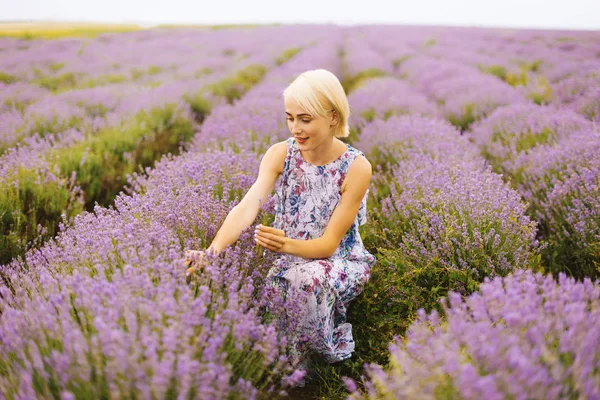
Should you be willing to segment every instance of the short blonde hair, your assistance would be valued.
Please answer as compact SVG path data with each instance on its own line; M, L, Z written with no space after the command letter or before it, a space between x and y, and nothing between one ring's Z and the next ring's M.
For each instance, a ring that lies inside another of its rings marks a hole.
M334 136L339 138L349 136L349 130L348 121L350 114L350 107L344 90L340 82L336 76L328 70L321 69L307 71L299 75L283 92L284 99L290 96L299 104L301 108L313 116L325 117L332 109L336 111L338 115L338 123L333 127Z

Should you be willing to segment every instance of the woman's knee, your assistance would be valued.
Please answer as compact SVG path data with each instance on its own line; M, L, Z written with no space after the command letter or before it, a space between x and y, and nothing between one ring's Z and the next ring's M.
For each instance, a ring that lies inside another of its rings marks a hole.
M296 289L306 292L314 292L317 288L321 288L327 285L326 273L322 264L317 261L299 265L289 270L287 276L291 286L292 286Z

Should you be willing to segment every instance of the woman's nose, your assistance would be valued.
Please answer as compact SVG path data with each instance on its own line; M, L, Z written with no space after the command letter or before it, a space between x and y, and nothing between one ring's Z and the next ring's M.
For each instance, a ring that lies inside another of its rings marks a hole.
M301 130L298 123L292 123L292 133L299 133Z

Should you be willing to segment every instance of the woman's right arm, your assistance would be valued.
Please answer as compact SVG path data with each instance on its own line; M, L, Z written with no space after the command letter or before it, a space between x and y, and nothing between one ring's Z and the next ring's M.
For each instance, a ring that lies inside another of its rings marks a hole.
M244 197L228 214L221 227L207 250L213 250L218 253L238 239L242 231L252 224L256 218L260 209L260 205L265 202L274 189L277 179L282 172L286 155L286 142L285 141L274 144L266 151L261 161L257 178Z

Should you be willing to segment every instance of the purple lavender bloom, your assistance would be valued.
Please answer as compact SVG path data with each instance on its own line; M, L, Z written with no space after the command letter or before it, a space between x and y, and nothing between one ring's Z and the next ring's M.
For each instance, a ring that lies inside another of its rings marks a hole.
M10 376L31 376L41 363L47 364L62 388L77 379L87 385L94 385L85 379L92 367L103 374L103 381L96 384L108 386L111 393L118 393L124 382L133 383L139 393L166 393L174 378L183 385L174 389L183 393L206 393L207 398L215 398L248 386L244 382L231 387L232 367L222 353L228 354L235 363L238 376L244 380L255 379L260 371L285 372L288 365L279 361L285 350L285 336L273 326L262 323L258 311L264 304L264 296L252 297L256 290L260 292L261 256L255 249L250 231L241 236L239 244L211 262L197 278L193 288L184 283L180 246L200 247L214 233L238 197L234 195L246 190L252 182L247 177L257 174L258 162L253 156L241 157L230 152L224 153L191 153L170 163L166 160L144 180L140 178L137 188L143 188L144 194L117 198L115 209L96 208L94 214L85 212L76 217L73 225L39 250L29 253L24 261L15 261L0 271L10 285L0 287L2 293L0 330L2 358L12 353L17 357L10 367ZM0 378L0 386L5 393L16 390L8 379ZM245 364L246 357L261 360L260 364ZM43 354L53 349L58 352L52 359ZM24 368L15 360L33 364L32 368ZM43 349L40 353L31 353L38 345ZM26 293L38 293L32 298Z
M591 128L591 123L581 116L569 110L564 110L551 106L546 106L515 104L498 109L487 118L473 125L468 135L482 150L483 154L489 159L495 167L501 168L503 172L510 173L512 160L522 152L526 152L539 144L552 143L575 132Z
M400 80L388 77L370 79L357 89L352 92L348 97L352 112L349 123L352 128L361 128L367 123L376 119L380 119L384 120L393 115L400 115L404 114L417 115L436 117L438 114L436 105L428 100L425 96L413 89L406 83Z
M568 268L571 274L581 278L585 276L597 277L598 273L594 268L600 249L600 196L598 192L600 180L600 136L595 131L585 131L562 138L556 144L542 145L533 149L527 154L521 154L515 159L513 169L517 171L516 178L518 189L530 205L529 212L540 224L543 235L551 243L547 253L555 259L550 265L560 264L553 269Z
M426 154L431 158L452 165L464 162L472 163L475 169L485 169L485 161L479 154L478 149L461 136L457 129L448 122L441 119L435 119L413 115L405 115L403 116L393 116L386 120L376 119L362 129L359 139L355 144L356 147L369 154L371 161L384 167L388 164L393 165L403 160L409 159L416 155L420 156Z
M382 167L387 173L373 179L377 188L389 188L389 196L379 196L378 204L373 211L385 234L382 246L394 250L394 259L408 265L426 265L435 262L449 269L471 269L480 280L485 276L505 275L520 265L535 265L537 258L536 224L525 215L526 204L520 200L520 195L505 182L500 175L494 173L478 153L478 149L447 122L412 116L390 117L387 121L376 120L364 128L357 146L368 154L369 158Z
M454 291L442 303L448 320L442 321L435 310L428 315L421 308L418 319L410 326L405 340L400 340L390 345L390 368L386 370L376 364L367 366L366 393L352 392L348 399L375 399L385 395L394 398L437 398L441 396L453 398L476 399L534 398L539 399L559 399L569 397L600 398L600 386L598 378L599 360L594 355L600 353L600 344L595 333L600 329L600 286L587 279L580 283L561 273L557 283L552 276L519 269L507 277L497 277L482 284L479 291L464 299Z
M0 306L0 355L12 361L0 381L1 392L27 396L51 396L48 385L35 386L33 381L53 382L65 395L74 386L96 393L102 392L117 396L130 395L132 390L141 397L164 397L168 392L208 399L240 395L252 398L286 383L296 384L298 374L285 355L288 334L294 327L295 304L280 304L264 281L265 267L275 260L270 253L259 251L253 241L251 229L242 233L236 245L211 258L209 264L195 276L190 287L185 282L181 248L206 248L227 214L253 182L259 163L256 153L246 151L243 156L226 146L222 150L205 147L178 157L166 156L152 169L130 176L131 196L123 194L116 198L114 208L95 207L94 213L82 213L69 223L61 224L61 233L41 248L30 252L23 258L1 267ZM291 68L283 64L256 94L254 101L262 97L269 106L268 114L283 113L280 87L309 63L329 60L339 42L333 40L313 48ZM280 54L283 45L289 45L291 37L282 34L280 47L272 45L273 29L266 29L257 33L258 47L271 43L262 54L249 57L251 62ZM151 98L144 104L160 104L160 99L174 99L187 92L171 84L159 90L145 92ZM291 316L287 321L274 320L263 310L268 306L273 313L287 308ZM278 122L273 124L274 130L256 133L258 139L280 134ZM273 209L272 202L264 205L260 218L268 218ZM233 103L239 114L253 101ZM239 40L239 34L228 33L232 44ZM95 381L88 379L93 369L100 378ZM302 33L301 29L289 28L290 35ZM297 36L299 45L312 37ZM314 32L315 39L329 28Z
M527 102L524 96L509 85L472 67L448 60L441 61L426 57L414 57L402 64L399 73L413 82L420 91L439 103L441 114L464 131L470 124L488 115L497 107L510 104Z
M443 161L435 161L428 155L414 156L400 163L392 170L393 178L390 196L381 200L381 210L378 219L390 230L385 248L397 248L394 259L402 264L417 266L435 264L451 270L472 270L474 280L481 280L486 276L503 276L522 265L535 267L538 261L537 230L536 224L525 215L526 205L521 199L519 194L490 169L482 171L475 168L473 164L466 162L453 165ZM402 226L401 232L391 230L393 226ZM465 293L467 288L454 288Z

